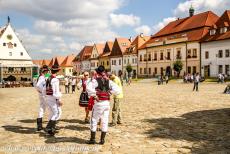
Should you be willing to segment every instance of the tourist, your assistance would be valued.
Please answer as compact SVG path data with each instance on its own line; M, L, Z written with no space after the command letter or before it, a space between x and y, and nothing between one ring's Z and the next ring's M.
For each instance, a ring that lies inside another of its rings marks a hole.
M230 94L230 84L228 84L224 91L225 94Z
M85 119L85 123L89 123L90 121L88 106L88 103L89 99L88 94L86 90L86 87L91 80L89 77L89 73L88 72L84 72L82 77L78 84L77 83L77 87L79 90L82 86L83 89L81 94L79 103L80 107L84 107L85 109L85 114L86 112Z
M65 82L65 92L66 94L69 93L69 80L67 76L66 76L64 80Z
M165 77L166 84L168 84L169 78L167 74Z
M39 94L39 111L37 121L37 131L39 131L43 129L42 124L42 119L45 111L47 107L45 96L45 90L46 80L45 76L48 72L49 70L47 65L43 65L40 71L41 72L39 76L37 81L36 86L35 86Z
M47 131L49 135L54 136L56 132L56 123L58 119L59 121L60 115L60 106L62 106L62 104L61 99L60 101L62 95L60 91L59 83L59 79L56 78L56 76L60 69L58 66L59 65L53 65L51 69L51 71L52 75L47 79L46 84L46 91L47 103L49 107L49 121L46 127L46 131Z
M76 83L76 77L73 77L72 80L71 84L72 86L72 93L76 92L75 91Z
M121 93L118 95L114 95L114 101L112 111L112 121L111 126L116 126L118 124L122 124L121 109L122 100L123 96L121 81L120 81L119 77L118 77L113 74L109 74L109 76L110 80L111 80L120 87Z
M197 74L194 76L194 83L193 92L196 88L196 91L198 91L198 85L200 81L200 78L199 73L195 73Z
M111 93L115 95L121 94L120 93L120 89L114 82L110 81L106 75L104 66L99 66L96 70L98 75L96 79L94 79L88 84L86 88L89 95L89 96L93 96L95 100L95 103L93 107L92 116L90 125L91 135L90 140L86 143L90 144L94 144L96 143L95 139L97 127L97 122L98 124L99 119L101 119L102 126L102 130L101 135L100 144L104 144L105 142L105 137L108 130L109 113L110 107L110 101L109 103Z

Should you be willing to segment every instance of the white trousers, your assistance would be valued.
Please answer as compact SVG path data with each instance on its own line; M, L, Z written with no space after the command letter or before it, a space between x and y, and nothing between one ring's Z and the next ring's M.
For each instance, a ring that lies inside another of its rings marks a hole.
M60 107L59 106L55 97L47 95L47 103L49 110L49 115L48 119L51 120L56 121L60 119L61 113L62 112Z
M109 101L103 101L99 102L95 102L94 106L93 106L91 119L90 124L90 128L92 132L96 132L97 128L97 124L100 118L101 120L102 129L101 127L102 132L107 132L108 130L109 114L110 109L110 105Z
M45 96L41 94L39 94L39 100L40 102L39 107L38 118L43 118L44 113L46 109L47 105Z

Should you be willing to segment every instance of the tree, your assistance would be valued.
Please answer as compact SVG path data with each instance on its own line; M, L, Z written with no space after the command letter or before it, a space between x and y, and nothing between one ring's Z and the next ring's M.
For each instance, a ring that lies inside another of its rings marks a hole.
M183 68L183 64L181 60L178 60L173 63L173 68L175 72L176 70L177 74L178 78L180 75L180 73Z
M132 71L133 70L131 65L129 63L126 67L126 71L128 72L128 76L130 76L130 74Z

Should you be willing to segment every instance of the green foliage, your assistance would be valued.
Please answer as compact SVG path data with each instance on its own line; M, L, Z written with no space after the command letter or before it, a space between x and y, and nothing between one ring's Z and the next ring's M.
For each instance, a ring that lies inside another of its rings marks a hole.
M131 71L133 70L131 65L130 64L126 66L126 71L129 73L133 72Z
M178 60L173 63L173 68L178 74L179 77L181 71L183 68L183 64L181 60Z

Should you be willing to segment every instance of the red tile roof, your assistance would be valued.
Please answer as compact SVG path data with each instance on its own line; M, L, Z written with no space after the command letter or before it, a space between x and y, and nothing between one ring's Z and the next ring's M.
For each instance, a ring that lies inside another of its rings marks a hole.
M48 66L50 64L51 60L43 60L42 63L42 65L47 65Z
M94 46L86 46L81 50L83 50L82 53L83 51L81 58L81 60L85 60L89 59L92 53L93 47Z
M72 54L72 55L67 56L64 60L61 65L61 67L72 67L72 63L75 57L76 56Z
M96 44L96 47L99 55L101 55L103 53L105 46L105 44Z
M129 39L125 38L116 38L114 42L113 48L111 52L110 56L119 56L123 55L128 47L130 47L131 43Z
M212 29L216 29L216 34L214 35L210 35L210 33L207 33L205 37L202 40L202 42L213 41L228 39L230 39L230 10L226 10L216 23L214 27L210 28ZM227 32L221 34L220 31L221 27L222 28L225 27L227 28Z
M33 64L40 66L42 66L42 64L43 60L32 60Z
M216 22L219 18L217 15L210 11L209 11L195 15L194 16L176 20L176 21L171 22L154 35L153 35L149 41L148 41L142 46L138 49L143 49L147 47L148 43L149 44L166 41L172 40L181 39L180 41L182 42L187 41L201 41L202 38L208 33L208 29L213 26L214 26Z
M110 55L113 47L114 42L107 41L104 48L103 53L98 57L106 57Z

